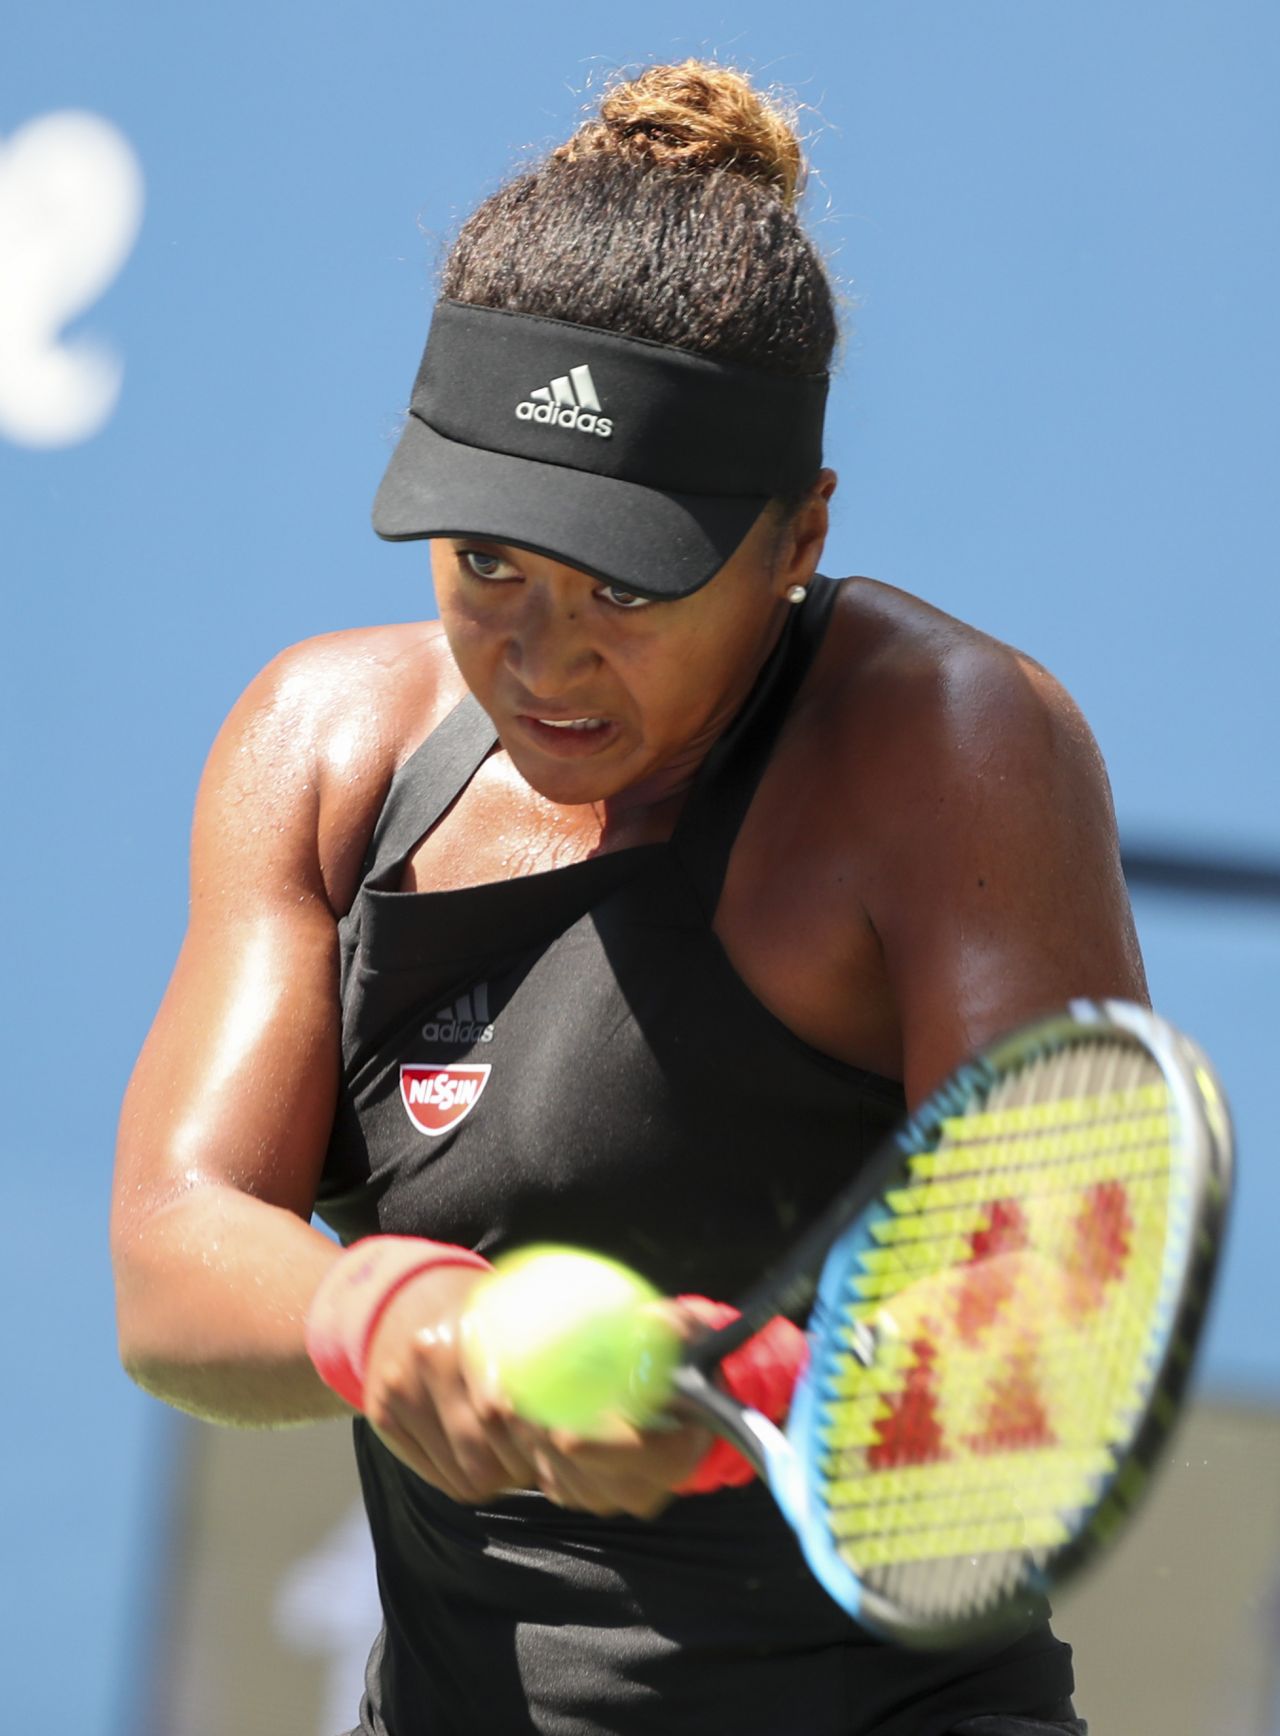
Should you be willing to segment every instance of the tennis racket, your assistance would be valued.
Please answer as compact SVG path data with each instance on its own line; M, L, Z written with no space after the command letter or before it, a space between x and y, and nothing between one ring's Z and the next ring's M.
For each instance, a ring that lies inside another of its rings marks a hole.
M822 1586L862 1625L905 1644L957 1643L1044 1612L1046 1595L1112 1539L1143 1491L1179 1409L1217 1264L1231 1182L1232 1134L1224 1095L1208 1061L1192 1042L1146 1010L1128 1003L1074 1001L1066 1012L1013 1033L959 1070L874 1156L855 1181L741 1302L741 1319L688 1345L674 1378L676 1408L705 1422L743 1451L769 1486ZM728 1396L712 1379L719 1361L777 1314L805 1315L810 1353L783 1430Z

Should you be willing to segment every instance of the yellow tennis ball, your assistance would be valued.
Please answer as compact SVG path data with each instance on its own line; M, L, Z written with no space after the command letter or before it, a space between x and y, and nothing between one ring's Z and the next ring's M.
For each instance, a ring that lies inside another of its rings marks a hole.
M467 1353L505 1395L517 1414L543 1427L565 1429L587 1437L607 1434L610 1418L620 1417L641 1426L653 1421L667 1402L680 1348L678 1333L652 1307L660 1295L647 1281L617 1261L569 1247L542 1244L499 1259L469 1297L465 1330Z

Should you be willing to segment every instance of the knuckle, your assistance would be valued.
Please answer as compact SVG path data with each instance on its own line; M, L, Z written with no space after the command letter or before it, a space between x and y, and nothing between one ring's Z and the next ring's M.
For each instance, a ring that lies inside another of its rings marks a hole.
M403 1409L411 1407L414 1391L414 1385L400 1368L380 1370L376 1381L366 1381L366 1413L373 1404L385 1410Z
M476 1497L491 1495L504 1486L509 1480L501 1462L484 1436L477 1431L463 1430L454 1434L451 1441L452 1450L460 1474Z
M389 1408L383 1401L381 1395L366 1393L363 1413L366 1419L380 1436L388 1435L394 1420Z
M379 1431L390 1431L398 1428L399 1413L405 1409L405 1397L385 1380L366 1381L364 1396L363 1413L369 1422Z
M411 1348L399 1348L371 1356L366 1371L365 1381L366 1395L372 1393L384 1395L387 1402L407 1404L431 1381L433 1371L430 1360L421 1356L416 1345Z

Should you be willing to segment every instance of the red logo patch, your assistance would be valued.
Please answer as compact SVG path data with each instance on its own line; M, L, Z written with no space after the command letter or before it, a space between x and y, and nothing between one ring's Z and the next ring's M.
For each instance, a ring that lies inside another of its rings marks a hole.
M437 1136L453 1128L469 1113L481 1096L491 1071L490 1064L438 1066L402 1064L400 1070L400 1085L402 1101L410 1119L420 1132L430 1136Z

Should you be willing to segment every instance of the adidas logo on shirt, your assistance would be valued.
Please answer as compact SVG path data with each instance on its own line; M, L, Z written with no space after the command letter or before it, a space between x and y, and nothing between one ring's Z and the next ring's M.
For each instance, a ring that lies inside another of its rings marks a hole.
M582 365L570 369L568 374L553 379L549 385L535 389L515 409L518 418L609 437L612 432L612 420L603 415L589 367Z
M492 1042L494 1036L494 1026L489 1022L488 983L480 983L459 998L455 1004L438 1010L422 1028L422 1036L427 1042L458 1043Z

